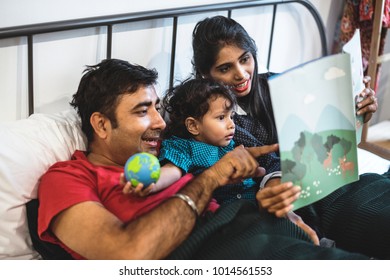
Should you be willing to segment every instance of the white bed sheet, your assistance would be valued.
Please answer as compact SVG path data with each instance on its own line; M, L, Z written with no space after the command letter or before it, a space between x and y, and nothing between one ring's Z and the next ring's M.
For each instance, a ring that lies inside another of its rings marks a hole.
M358 148L358 158L359 170L359 174L368 173L375 173L382 174L389 170L390 165L390 161L376 155L363 149Z

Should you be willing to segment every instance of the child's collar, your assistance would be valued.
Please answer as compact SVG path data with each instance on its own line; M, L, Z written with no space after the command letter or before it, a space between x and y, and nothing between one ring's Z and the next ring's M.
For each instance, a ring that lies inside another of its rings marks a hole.
M242 115L247 115L247 113L238 105L237 104L236 112L237 114Z

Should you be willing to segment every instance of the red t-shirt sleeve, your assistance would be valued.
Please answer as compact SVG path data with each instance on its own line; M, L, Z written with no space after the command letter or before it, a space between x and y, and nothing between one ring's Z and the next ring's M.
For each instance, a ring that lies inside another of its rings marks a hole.
M44 240L53 242L54 241L52 236L46 234L50 224L53 218L62 211L78 203L88 201L92 201L101 202L96 192L93 187L95 183L93 179L93 175L87 170L83 170L83 167L79 165L75 166L70 162L66 163L58 163L52 166L48 171L41 179L38 190L39 205L38 224L38 235Z

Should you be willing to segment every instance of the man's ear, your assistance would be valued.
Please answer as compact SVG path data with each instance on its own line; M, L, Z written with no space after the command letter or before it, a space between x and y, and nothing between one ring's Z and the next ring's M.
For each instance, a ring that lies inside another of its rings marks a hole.
M99 112L95 112L91 115L90 120L91 126L92 126L95 133L99 137L103 139L105 139L107 136L107 130L110 124L110 121L105 116L105 115Z
M185 125L189 133L190 133L194 136L195 136L199 135L199 131L198 122L195 118L192 117L188 117L185 121Z

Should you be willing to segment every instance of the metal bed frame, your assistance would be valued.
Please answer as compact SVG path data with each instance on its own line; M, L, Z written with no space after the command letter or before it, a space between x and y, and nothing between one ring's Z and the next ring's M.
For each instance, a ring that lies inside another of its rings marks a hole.
M23 37L27 37L28 91L28 111L29 115L34 114L34 80L33 63L34 59L33 55L34 39L34 35L95 27L107 27L107 45L106 58L111 58L113 26L119 24L149 20L172 18L173 22L172 43L170 59L170 64L169 85L173 86L177 34L178 18L182 16L207 12L227 11L230 18L233 10L264 6L273 6L273 11L267 63L267 68L269 68L272 48L274 27L277 9L278 6L293 3L297 3L302 5L310 12L316 23L320 36L322 52L323 56L327 55L326 38L324 25L320 16L317 10L309 0L253 0L251 1L246 1L205 5L140 12L87 18L44 23L27 25L4 28L0 28L0 39Z

